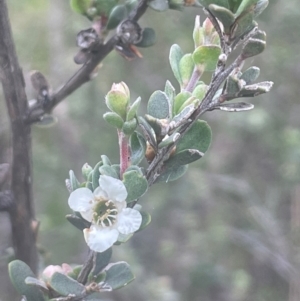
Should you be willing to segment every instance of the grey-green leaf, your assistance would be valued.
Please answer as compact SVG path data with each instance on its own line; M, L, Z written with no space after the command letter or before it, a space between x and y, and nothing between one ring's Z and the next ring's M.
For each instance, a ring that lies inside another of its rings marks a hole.
M57 292L63 296L68 296L69 294L73 294L78 297L82 295L85 291L85 286L79 283L75 280L61 273L56 272L51 278L49 283L52 288Z
M28 265L20 260L15 260L11 262L10 262L8 266L8 268L9 276L13 285L20 295L24 295L28 301L40 301L45 300L43 295L41 291L36 287L25 283L25 279L28 277L32 277L35 278L34 274Z
M194 149L187 149L175 154L174 156L170 157L170 159L165 162L165 166L168 168L172 168L177 167L182 165L186 165L195 161L203 157L204 155L204 153Z
M257 67L253 66L244 71L240 78L241 79L245 81L247 85L254 83L258 77L260 73L260 69Z
M124 123L123 119L116 113L114 112L106 112L103 116L104 120L114 127L121 129Z
M130 137L131 158L131 163L134 165L138 165L144 158L146 150L146 142L144 138L140 133L136 132L134 132Z
M235 17L233 13L228 9L227 9L224 7L213 4L212 3L209 7L209 8L214 16L218 18L223 25L225 34L229 34L231 25L234 23L235 19Z
M137 199L140 197L147 191L148 187L148 183L145 177L139 172L135 170L130 170L132 171L126 171L123 175L123 182L127 190L128 195L126 200L128 203Z
M70 170L69 172L70 182L72 190L73 191L79 188L80 188L80 184L75 175L73 170Z
M92 275L95 276L97 275L108 265L112 255L112 248L109 248L109 249L101 253L96 253L95 258L95 265L93 270L92 271Z
M126 120L128 121L136 117L137 111L140 105L141 101L141 97L139 97L133 102L135 103L131 104L127 113Z
M140 231L149 225L151 221L151 216L148 212L142 211L140 211L140 212L142 216L142 222L140 228L136 231Z
M181 86L183 85L181 77L179 64L182 57L183 57L183 53L179 45L175 44L171 46L170 50L169 59L171 68L175 77Z
M104 165L100 167L99 170L102 176L103 175L104 175L112 177L118 179L118 175L113 167L108 165Z
M99 185L100 170L99 169L103 164L101 160L100 162L98 162L94 168L92 175L92 182L93 190L95 190Z
M114 290L122 287L126 285L135 279L135 277L132 272L128 263L124 262L116 262L118 263L110 264L106 269L106 277L105 282Z
M169 100L167 96L164 92L160 91L155 91L150 97L148 103L147 109L147 113L152 116L159 119L164 119L169 117L170 115L170 110L171 112Z
M194 124L181 140L178 143L176 149L176 153L178 153L182 151L182 150L191 149L195 149L203 153L205 153L209 147L211 142L212 134L210 126L206 122L201 120L197 120Z
M262 40L250 38L248 42L242 51L242 58L244 59L255 56L263 52L266 46L266 42Z
M67 216L66 214L66 219L74 226L80 230L82 231L83 229L91 227L90 226L90 222L89 222L78 216L74 214L68 214Z
M237 112L246 111L250 110L254 108L254 105L249 103L241 102L237 102L239 103L234 103L222 104L215 107L215 109L218 109L223 111L232 112Z
M155 183L162 182L168 182L173 181L178 179L182 176L184 175L188 168L188 165L181 165L183 166L178 166L174 168L170 168L165 170L156 180Z
M156 35L154 29L150 28L144 28L142 35L142 38L140 42L136 44L134 44L138 47L142 47L144 48L149 47L155 44L156 42Z
M106 27L109 30L116 28L122 20L126 18L127 14L127 9L125 5L116 5L112 10L109 16Z

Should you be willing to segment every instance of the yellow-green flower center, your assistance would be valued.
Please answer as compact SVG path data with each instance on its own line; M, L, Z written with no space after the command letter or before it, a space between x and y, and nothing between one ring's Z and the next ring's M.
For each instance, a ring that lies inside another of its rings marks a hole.
M96 204L93 210L93 219L94 221L97 225L101 225L103 227L111 226L115 223L118 211L116 207L113 202L113 201L110 200L96 199Z

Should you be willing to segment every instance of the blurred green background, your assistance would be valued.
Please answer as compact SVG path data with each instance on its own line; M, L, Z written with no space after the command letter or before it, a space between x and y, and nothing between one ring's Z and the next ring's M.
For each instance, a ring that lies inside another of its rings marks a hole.
M126 288L103 296L106 301L251 301L300 301L300 295L300 127L299 83L300 79L300 17L299 0L271 0L268 9L259 17L260 28L268 32L267 49L262 55L250 59L247 64L261 67L260 81L269 80L276 82L271 92L254 99L255 109L249 112L240 113L210 112L203 116L213 129L212 145L204 158L191 165L185 177L175 182L154 185L140 203L152 216L152 223L143 231L135 235L130 242L114 249L113 261L125 260L130 263L137 279ZM125 81L130 88L133 100L141 95L143 114L148 99L154 90L163 89L166 79L177 85L168 63L169 47L176 42L187 52L193 50L192 33L195 16L202 13L200 9L186 8L184 12L170 11L159 13L149 9L140 22L142 26L153 27L157 34L156 46L141 50L143 58L128 62L114 51L105 60L97 78L78 90L57 107L54 112L60 121L49 129L33 128L33 155L35 204L38 219L41 223L38 241L45 264L82 263L88 253L82 234L65 220L65 215L71 212L67 204L68 192L64 184L70 168L79 176L83 163L96 164L102 154L107 154L114 163L118 162L117 136L113 128L104 122L102 116L105 111L104 96L114 82ZM75 34L91 25L84 17L71 12L67 0L8 0L10 16L18 54L27 82L28 99L35 97L27 77L30 70L37 69L46 75L54 89L62 85L78 68L72 61L76 51ZM6 280L7 248L11 245L9 220L6 213L0 213L0 301L13 300L11 287ZM10 159L9 128L2 90L0 96L0 162L6 162Z

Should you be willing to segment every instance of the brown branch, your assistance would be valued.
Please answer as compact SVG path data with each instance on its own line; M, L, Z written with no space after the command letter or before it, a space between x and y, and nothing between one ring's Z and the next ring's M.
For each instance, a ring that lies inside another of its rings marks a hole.
M12 177L10 190L13 192L15 203L13 207L9 209L12 231L12 237L15 254L15 257L25 262L31 267L33 271L37 271L37 251L35 243L35 233L31 226L34 216L34 210L32 193L31 146L31 131L29 125L24 124L23 117L27 109L27 99L24 87L25 86L22 71L19 65L12 36L8 14L7 6L5 0L0 0L0 78L2 85L10 120L12 135Z
M38 103L30 109L30 111L26 114L24 119L29 123L32 123L40 120L43 115L52 111L54 107L62 101L86 82L90 81L90 75L98 65L114 48L120 41L120 39L116 34L104 44L99 44L94 46L89 59L62 87L52 95L49 102L46 107L42 107L42 104ZM136 7L136 9L131 12L128 19L134 21L136 21L146 12L148 0L141 0Z

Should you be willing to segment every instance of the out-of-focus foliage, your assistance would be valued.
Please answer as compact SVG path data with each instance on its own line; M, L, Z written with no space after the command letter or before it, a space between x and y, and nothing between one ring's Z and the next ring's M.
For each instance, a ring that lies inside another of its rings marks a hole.
M298 1L271 0L268 8L259 18L260 27L267 32L267 47L264 53L253 59L261 71L260 80L273 80L275 84L272 91L255 99L255 110L232 115L217 111L207 113L203 118L212 126L213 136L210 152L199 161L191 166L184 181L168 183L168 190L164 185L156 184L140 202L152 216L152 223L141 235L137 234L128 245L115 250L114 258L130 261L138 280L127 288L107 295L107 300L133 301L137 300L242 301L250 300L265 301L299 300L294 273L300 270L299 254L300 244L300 108L299 91L300 71L299 5ZM186 8L183 13L172 10L160 13L149 10L140 22L145 26L152 26L157 34L157 43L152 47L142 50L143 58L128 62L115 52L109 55L105 60L97 78L77 91L55 109L54 113L60 121L53 127L33 130L34 188L37 216L41 222L39 244L44 263L59 264L70 260L82 261L87 251L84 241L78 242L78 232L64 219L69 210L67 205L68 193L64 186L70 167L79 175L84 158L89 158L89 164L93 165L100 160L101 154L109 154L111 160L118 161L117 136L112 137L113 129L102 118L105 106L104 96L114 82L126 81L132 93L132 99L142 96L140 111L146 112L146 101L155 89L163 90L166 79L176 82L168 62L169 47L175 43L181 45L185 53L191 51L193 43L191 36L195 15L201 11L194 8ZM78 68L72 61L76 52L75 41L76 34L89 26L89 20L70 11L68 1L10 0L8 4L20 62L26 75L33 69L42 70L54 88L60 86ZM5 281L9 227L4 213L1 213L0 251L1 257L1 299L8 300L9 288ZM9 155L9 138L2 93L0 95L0 160L4 163ZM29 82L27 88L29 98L33 96ZM54 251L44 254L43 249L49 249ZM209 79L210 73L204 76L204 81Z

